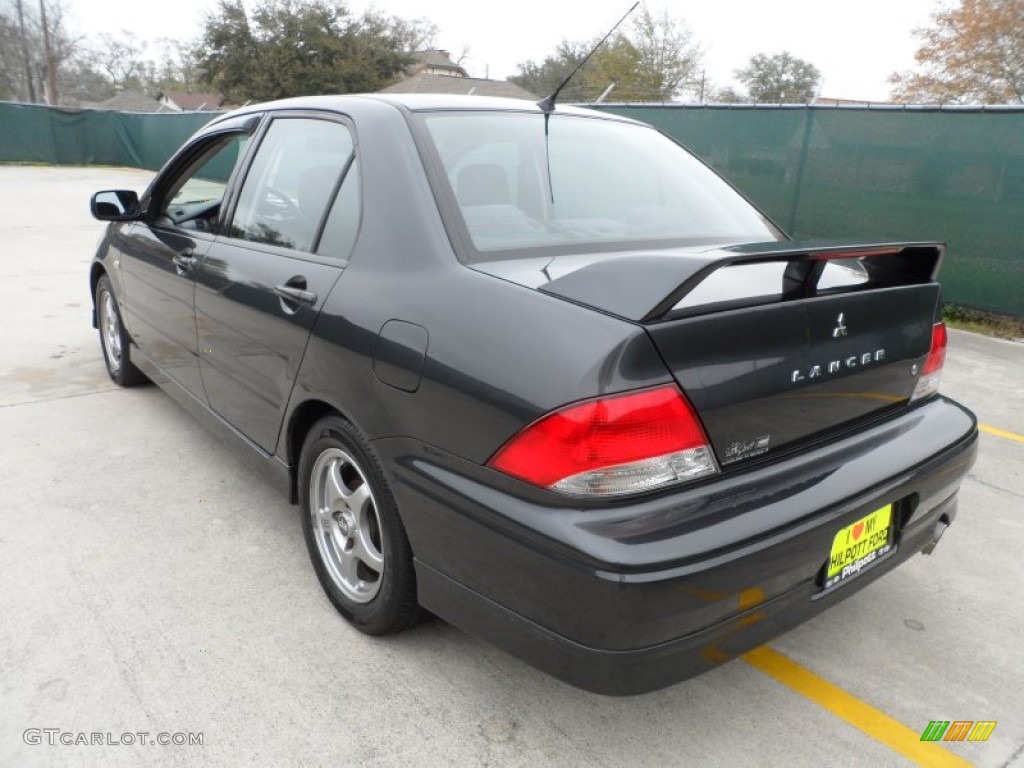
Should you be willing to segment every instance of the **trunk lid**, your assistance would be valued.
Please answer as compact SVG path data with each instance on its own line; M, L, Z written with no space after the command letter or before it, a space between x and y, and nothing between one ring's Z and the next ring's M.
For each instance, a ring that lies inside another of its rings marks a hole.
M936 243L857 244L836 245L788 242L699 251L688 251L545 259L543 277L537 278L537 266L528 262L479 264L476 268L643 325L673 375L700 416L720 463L725 466L818 439L908 405L928 353L939 306L940 288L935 278L944 248Z
M939 286L933 285L901 287L793 301L678 319L648 329L661 355L700 416L721 464L725 466L849 425L887 409L899 408L907 405L930 347Z

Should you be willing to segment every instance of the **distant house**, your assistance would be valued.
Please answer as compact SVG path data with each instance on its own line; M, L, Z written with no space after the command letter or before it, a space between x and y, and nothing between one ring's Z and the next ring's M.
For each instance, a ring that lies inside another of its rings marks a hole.
M448 51L437 49L413 52L412 54L416 61L406 72L407 76L412 77L420 73L453 77L468 77L468 72L456 62L452 60Z
M210 93L175 91L164 91L159 94L159 102L170 110L179 112L198 111L216 111L220 109L224 101L223 95L216 93Z
M493 80L460 76L450 76L424 73L420 73L381 90L380 93L425 93L458 94L512 98L536 101L539 97L508 81Z
M159 101L138 90L125 90L108 99L98 102L83 102L79 105L81 108L130 112L142 112L153 113L169 110Z
M416 63L406 71L406 78L380 91L382 93L420 93L461 94L515 98L535 101L539 97L508 81L484 79L470 77L464 68L452 61L448 52L443 50L415 51Z
M863 106L884 105L889 104L889 102L879 101L869 101L849 99L824 97L820 96L814 98L810 104L821 106L855 106L859 107Z

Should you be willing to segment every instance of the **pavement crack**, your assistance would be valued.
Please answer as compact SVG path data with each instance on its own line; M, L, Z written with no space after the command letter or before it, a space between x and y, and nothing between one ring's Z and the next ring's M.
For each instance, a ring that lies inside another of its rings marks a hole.
M7 408L38 404L43 404L55 401L90 396L110 393L119 391L118 387L109 389L97 390L86 392L63 395L49 398L31 400L0 404L0 408Z
M1000 768L1008 768L1016 762L1024 753L1024 743L1022 743L1017 749L1010 757Z
M989 488L1009 495L1019 499L1024 499L1024 494L1015 491L985 480L972 473L968 473L967 479Z
M972 472L966 478L993 490L998 490L998 492L1010 495L1016 499L1024 499L1024 494L1020 494L1013 490L1001 486L987 480L982 479Z

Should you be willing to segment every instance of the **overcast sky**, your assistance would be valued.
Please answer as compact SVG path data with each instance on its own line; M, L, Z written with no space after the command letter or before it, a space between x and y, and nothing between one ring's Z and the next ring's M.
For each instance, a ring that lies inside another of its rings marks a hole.
M824 75L824 97L886 101L890 88L885 79L892 71L912 68L917 44L910 31L928 23L941 0L860 0L851 3L828 0L697 0L668 6L673 15L685 21L705 49L704 61L707 80L719 87L734 84L733 72L757 52L776 53L785 50L816 65ZM379 10L405 18L427 17L439 27L438 46L457 55L467 45L471 51L465 65L472 76L502 79L517 72L517 63L540 59L552 51L561 39L590 38L601 35L628 9L631 0L577 0L571 3L546 0L518 0L506 3L436 0L432 4L419 0L350 0L349 5L359 13L371 5ZM198 36L205 12L216 6L216 0L177 0L157 3L134 0L67 0L72 28L91 37L105 30L116 35L122 27L151 42L160 37L186 39ZM665 7L651 2L652 12Z

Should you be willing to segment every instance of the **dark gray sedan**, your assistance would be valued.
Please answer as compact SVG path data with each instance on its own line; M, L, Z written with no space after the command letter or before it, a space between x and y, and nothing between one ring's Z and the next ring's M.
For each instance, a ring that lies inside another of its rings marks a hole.
M944 248L936 243L798 244L689 152L647 125L585 110L470 97L373 96L304 98L248 107L215 119L183 146L140 198L124 189L96 193L91 208L110 224L89 271L95 318L110 376L122 386L152 379L238 450L298 505L313 566L331 602L356 628L374 635L412 626L424 608L577 686L608 694L640 693L673 683L726 661L826 609L920 551L930 551L955 516L959 485L975 458L978 431L972 413L936 393L947 343L936 276Z

